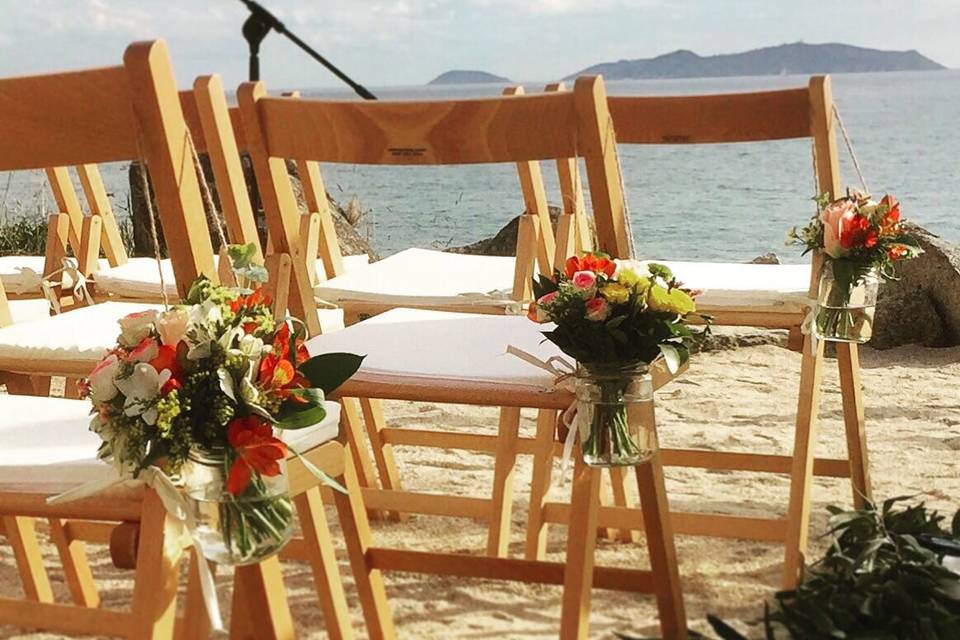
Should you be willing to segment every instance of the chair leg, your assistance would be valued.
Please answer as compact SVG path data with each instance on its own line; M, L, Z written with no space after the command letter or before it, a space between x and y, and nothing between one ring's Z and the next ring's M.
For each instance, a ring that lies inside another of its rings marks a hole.
M551 482L557 412L552 410L540 410L538 414L535 441L526 537L525 558L529 560L542 560L545 556L547 540L548 526L544 519L544 507Z
M375 399L361 398L360 403L367 435L371 443L382 488L389 490L398 490L402 488L391 444L384 442L380 434L386 423L381 402ZM397 521L406 520L406 515L398 512L388 511L387 515L390 520Z
M58 551L67 584L74 602L79 606L94 608L99 606L100 601L98 591L90 569L86 554L85 545L82 540L69 539L63 520L52 518L48 520L50 531L50 536Z
M16 516L6 516L2 518L4 532L11 547L21 579L25 597L30 600L41 602L53 602L53 592L44 566L39 544L36 536L34 519L28 517Z
M809 336L805 339L802 354L800 384L795 430L795 441L792 461L789 505L787 514L783 587L789 589L794 588L800 579L808 540L810 501L818 415L819 411L824 343L820 340L815 355L810 354Z
M333 640L348 640L354 637L349 613L341 579L319 488L313 487L295 498L298 519L301 525L316 588L326 624L328 636Z
M575 467L571 503L571 515L568 530L560 635L561 640L584 640L588 637L592 586L601 476L600 472L584 464L581 457L577 456Z
M634 508L636 504L627 488L629 484L629 475L623 467L613 467L609 469L609 477L613 492L613 502L616 507ZM620 530L615 530L620 541L629 543L639 541L639 532L631 529L622 529Z
M851 475L854 504L856 509L863 509L868 501L872 501L872 490L870 478L865 423L864 406L860 376L859 349L857 344L837 343L836 348L849 462Z
M649 461L636 467L635 472L654 583L662 636L666 640L684 640L688 637L685 611L676 553L661 459L657 448ZM656 428L654 402L649 402L636 407L641 413L638 417L645 426L652 427L656 443Z
M64 387L64 398L71 399L78 399L80 398L78 385L79 381L77 378L66 377Z
M230 637L235 640L292 640L295 636L293 622L286 595L280 563L276 555L255 564L236 567L235 572L231 614Z
M146 491L141 512L140 531L132 606L132 621L131 638L172 638L174 631L180 558L183 551L179 543L181 527L170 519L159 497L152 491Z
M212 630L205 604L200 579L200 562L207 562L198 549L194 547L191 551L185 606L182 618L178 619L175 626L175 640L204 640L210 636Z
M371 545L371 534L365 508L352 457L346 455L344 474L340 479L348 491L347 496L335 490L333 494L349 558L364 616L370 640L393 640L396 635L386 595L382 572L370 566L366 551Z
M491 509L488 532L487 555L505 558L508 554L512 516L514 481L514 474L516 466L520 416L520 409L516 407L501 407L500 413L491 502Z
M341 406L341 428L346 435L346 439L354 461L361 487L372 488L377 486L376 474L366 446L366 440L363 432L362 421L356 400L351 398L342 398L340 402ZM368 514L370 518L379 519L385 517L385 512L371 510Z

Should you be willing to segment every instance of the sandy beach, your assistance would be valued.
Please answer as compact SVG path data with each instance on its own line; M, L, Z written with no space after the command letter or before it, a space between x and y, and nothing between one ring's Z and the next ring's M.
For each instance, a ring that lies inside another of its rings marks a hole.
M920 493L928 503L952 516L960 496L960 388L960 348L938 349L906 347L882 352L864 348L862 358L871 470L877 498ZM687 374L658 392L657 409L661 441L668 446L692 446L706 449L790 453L800 356L776 346L766 345L696 355ZM560 588L391 573L386 584L401 638L547 638L557 636ZM687 611L692 628L706 632L705 614L714 612L753 637L762 633L753 623L762 615L762 603L779 585L782 548L773 544L694 537L676 538ZM667 469L667 490L673 508L751 515L783 514L789 489L785 476ZM492 475L492 459L476 453L400 448L396 452L404 484L409 488L462 495L486 495ZM374 523L374 538L378 545L481 553L486 531L480 523L422 516L397 524ZM593 602L592 637L612 639L614 630L652 637L658 632L653 598L595 590ZM392 402L385 405L391 424L495 433L496 410ZM325 638L322 616L316 603L308 566L288 562L286 581L300 638ZM818 454L843 456L844 438L835 360L826 361ZM123 606L129 601L130 574L112 568L105 547L90 547L91 561L107 606ZM851 505L850 488L846 481L818 480L815 485L811 536L817 549L822 549L826 505ZM521 557L531 461L522 457L518 470L510 553ZM600 541L597 563L626 566L647 565L644 545ZM19 595L19 581L8 546L0 544L0 595ZM344 554L341 561L359 637L366 637ZM550 559L563 559L565 529L551 528ZM60 638L0 626L0 638ZM223 606L228 609L231 576L223 570L218 578ZM50 571L58 598L67 599L61 573ZM44 544L49 567L57 566L52 545ZM534 431L532 411L521 426L528 435Z

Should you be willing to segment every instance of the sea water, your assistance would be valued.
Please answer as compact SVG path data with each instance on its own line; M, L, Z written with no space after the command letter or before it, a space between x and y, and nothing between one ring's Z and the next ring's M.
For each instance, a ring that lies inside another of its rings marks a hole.
M620 154L631 221L639 252L645 257L710 260L747 260L766 251L776 251L785 261L800 262L800 251L782 246L787 228L804 224L814 210L815 189L810 140L806 139L745 144L621 146ZM960 152L960 71L834 74L834 96L870 189L878 196L889 192L901 199L903 214L949 240L960 241L960 178L957 157ZM516 171L512 165L476 165L461 167L379 167L323 164L327 190L342 203L354 199L364 214L359 226L377 252L386 255L410 247L445 247L465 244L490 236L524 208ZM666 95L734 92L806 86L806 76L762 76L758 77L608 82L610 95ZM51 211L54 204L41 172L0 174L0 210ZM498 95L503 88L492 84L463 86L374 88L380 99L428 99ZM118 215L126 216L128 188L125 163L104 167L104 176ZM859 182L841 137L837 139L844 184L857 188ZM550 201L559 202L556 173L552 163L542 163ZM338 90L305 90L303 95L352 99L352 95ZM526 83L528 92L541 90L543 83Z

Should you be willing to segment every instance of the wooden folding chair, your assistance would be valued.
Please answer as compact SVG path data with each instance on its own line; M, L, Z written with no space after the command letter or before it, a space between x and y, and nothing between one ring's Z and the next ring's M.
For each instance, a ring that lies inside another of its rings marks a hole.
M341 391L355 456L363 452L359 423L350 420L351 398L399 399L502 407L498 436L384 428L379 404L363 404L367 435L372 439L384 489L363 489L368 506L392 512L414 512L477 518L489 522L488 549L488 557L369 548L367 554L374 566L385 569L566 584L563 637L586 637L590 585L641 591L657 588L665 637L683 637L685 627L669 524L660 515L666 504L657 463L641 468L644 510L628 509L629 529L643 518L654 556L654 574L598 570L594 581L592 558L597 524L590 510L596 507L600 472L579 466L572 511L587 518L586 527L572 527L566 579L563 566L536 560L507 560L513 475L517 454L542 445L518 437L520 406L540 409L539 422L552 425L559 407L570 405L571 394L553 389L554 377L519 361L505 365L505 345L515 340L536 352L542 339L536 326L524 318L419 309L396 308L328 335L316 335L307 344L314 353L355 348L368 353L367 363ZM594 101L603 99L602 82L587 80L572 95L514 96L498 99L408 103L329 102L266 97L262 84L241 84L238 95L248 149L251 153L272 236L279 250L297 250L296 210L285 171L285 160L411 165L511 162L529 166L541 160L589 155L591 185L608 184L594 194L593 207L623 209L622 194L606 172L616 165L615 147L580 144L599 135ZM393 471L392 444L410 444L491 452L496 455L492 499L459 498L401 491ZM313 293L303 266L295 258L292 305L297 313L313 308ZM528 286L535 262L530 253L517 270L515 291ZM530 239L541 232L539 217L521 216L521 237ZM442 354L442 370L424 360L429 353ZM554 452L551 428L545 447ZM657 382L661 384L670 376L661 371ZM540 246L521 242L520 249ZM315 334L317 324L306 322Z
M147 164L181 297L185 295L190 285L200 274L216 281L211 243L201 211L200 190L189 147L189 140L165 45L157 41L131 45L126 52L124 65L97 70L0 80L0 171L139 158ZM137 637L170 635L176 584L176 545L164 540L167 524L150 491L133 501L96 499L54 507L45 504L46 493L12 483L0 493L0 509L4 516L4 528L18 549L18 559L26 558L37 547L29 526L19 526L30 516L140 522L140 548L136 555L146 574L135 593L132 617L89 609L90 590L78 587L73 593L82 609L66 609L61 605L0 602L0 621L30 626L43 623L70 632L109 632ZM256 627L255 637L273 637L263 630L280 625L276 635L289 636L290 622L279 614L283 596L268 587L277 583L276 560L242 569L241 590L246 610L278 612L267 624L257 618L245 620ZM359 576L361 597L373 637L392 637L392 629L377 571L365 569L365 560L353 552L362 546L365 513L358 519L348 518L343 522L354 567L365 571ZM306 538L306 553L314 564L325 610L342 613L344 598L337 595L329 562L333 559L330 541L321 535ZM308 480L309 472L295 465L292 477L305 525L316 533L324 528L317 486ZM322 441L308 453L334 476L346 474L345 481L354 486L342 445ZM3 402L38 403L26 416L40 415L52 402L67 403L82 421L82 429L72 429L88 438L86 403L34 398L5 398ZM60 536L69 583L83 583L82 571L76 570L77 551L68 538ZM349 637L349 625L331 622L333 637ZM349 512L361 497L337 498L342 512ZM34 562L20 568L32 578L39 575ZM73 540L82 539L78 532L97 532L97 526L79 526ZM34 586L27 594L46 595L45 589ZM30 443L36 429L31 429L22 442ZM56 479L62 464L57 471L39 476ZM0 313L7 307L0 298Z
M789 474L792 480L787 517L768 519L685 514L673 521L678 532L780 541L785 544L784 586L796 585L806 549L812 475L851 478L855 505L862 506L871 496L857 345L837 343L837 350L848 451L847 459L816 458L814 450L823 358L823 341L813 350L809 336L802 335L801 328L809 309L809 299L816 297L822 259L814 255L809 266L732 264L663 261L689 288L706 290L698 301L698 310L713 317L716 325L751 326L790 330L789 347L802 353L793 456L690 450L664 450L664 465ZM832 198L842 192L835 138L835 115L829 77L814 76L806 88L722 95L654 97L612 96L607 101L618 144L684 144L739 143L800 138L812 138L816 176L820 190ZM596 220L599 248L615 255L630 255L631 240L623 213L611 218L602 210ZM563 184L565 201L580 197L569 181Z

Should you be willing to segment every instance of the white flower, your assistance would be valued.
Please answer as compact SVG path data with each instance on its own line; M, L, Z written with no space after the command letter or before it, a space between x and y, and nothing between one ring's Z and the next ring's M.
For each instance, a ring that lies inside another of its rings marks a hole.
M244 334L240 339L237 348L233 350L234 353L245 356L249 359L260 359L264 353L265 346L263 340L251 334Z
M126 316L118 321L121 329L120 344L126 347L131 348L137 345L154 330L157 317L157 310L147 310L141 312L133 313Z
M187 310L183 308L175 308L160 314L156 324L162 344L169 346L176 346L185 336L189 320L189 314Z
M187 358L193 360L197 360L209 357L211 350L211 343L217 338L214 334L214 326L221 320L222 316L219 306L208 299L199 305L195 305L189 308L189 322L185 334L185 341L189 347Z
M117 396L118 390L114 383L114 379L119 367L119 360L116 355L111 354L98 363L88 376L88 382L90 387L89 396L94 403L97 404L108 402Z
M155 424L158 414L155 401L159 395L161 388L171 376L171 372L166 369L162 372L158 372L154 367L146 363L137 363L130 376L116 381L116 385L125 397L124 408L125 415L132 417L139 415L147 425Z

